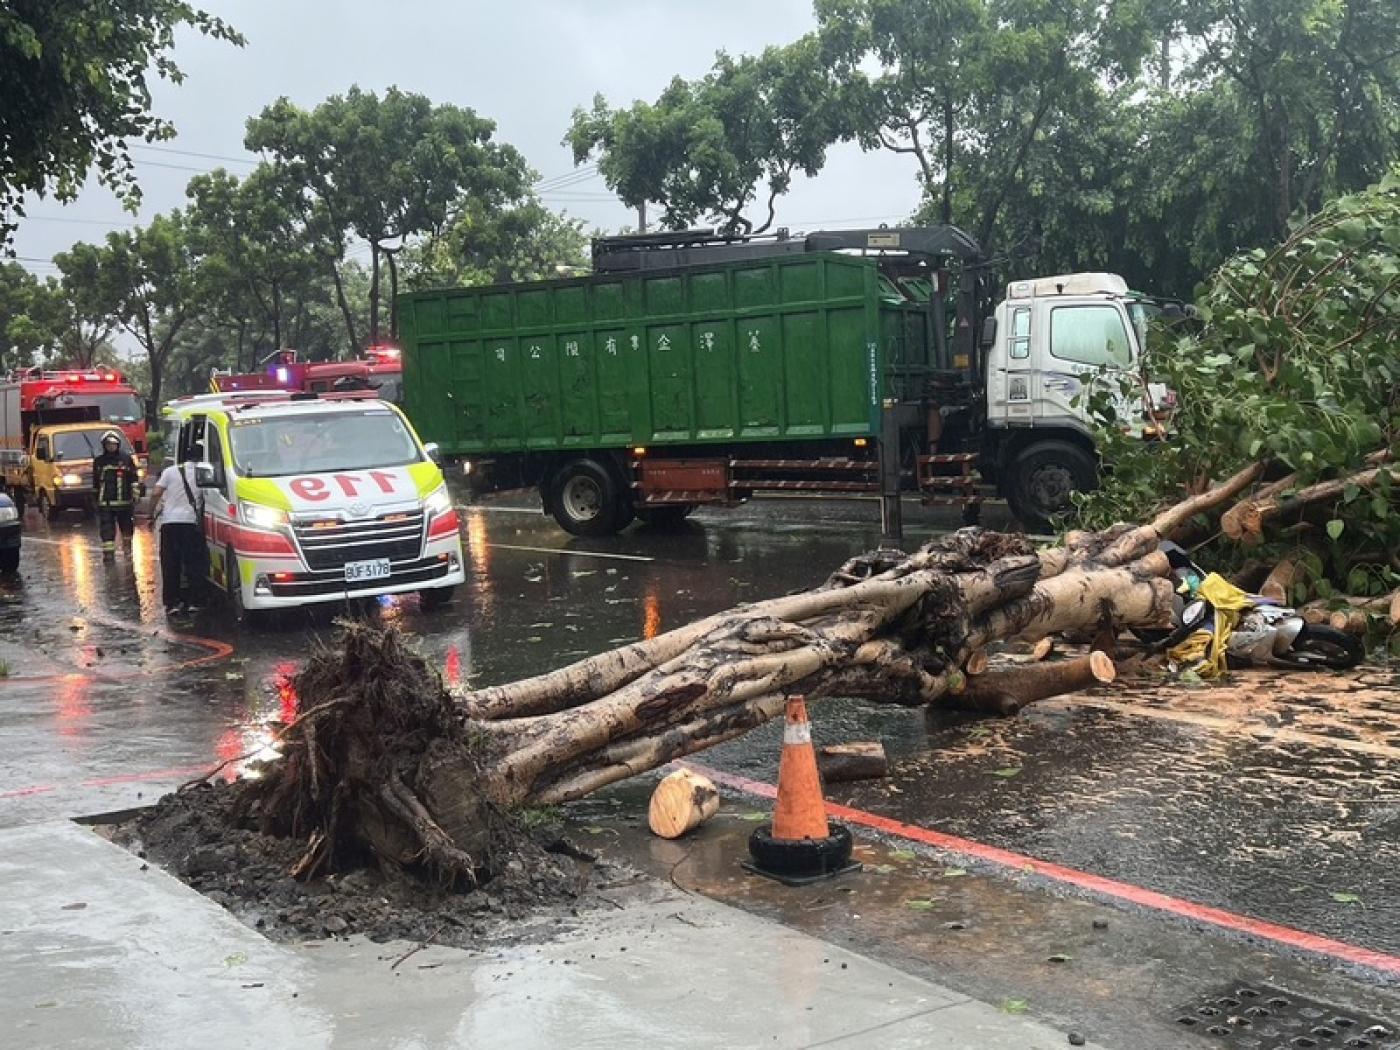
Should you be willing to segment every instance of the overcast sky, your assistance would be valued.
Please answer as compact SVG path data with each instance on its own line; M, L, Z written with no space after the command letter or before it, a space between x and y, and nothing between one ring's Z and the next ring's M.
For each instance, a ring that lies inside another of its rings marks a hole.
M185 203L184 188L191 175L220 166L239 174L251 170L253 157L241 148L245 119L282 95L307 108L353 84L381 92L390 85L473 109L497 122L497 137L516 146L545 181L572 171L572 157L560 143L573 110L600 92L615 106L640 98L653 101L672 76L697 77L708 70L718 49L740 54L794 39L814 25L808 0L400 0L202 0L201 6L233 23L248 39L242 49L182 33L174 56L188 77L181 86L155 81L155 112L173 121L180 135L168 143L134 150L146 199L137 219L126 214L108 191L94 185L66 208L51 199L32 203L15 239L18 256L38 274L55 272L48 259L77 240L99 240L109 231ZM912 161L886 153L865 154L850 145L832 149L826 169L814 180L799 179L779 205L778 224L800 229L850 227L900 221L914 209L918 197ZM635 221L596 176L544 194L547 204L610 230Z

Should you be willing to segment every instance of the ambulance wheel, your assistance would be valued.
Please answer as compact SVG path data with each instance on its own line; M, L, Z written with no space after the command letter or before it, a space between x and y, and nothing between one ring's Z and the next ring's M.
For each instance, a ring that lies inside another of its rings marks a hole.
M268 617L267 610L256 610L245 608L241 583L241 572L236 555L231 550L226 553L225 563L228 567L227 592L236 622L254 630L266 624Z
M424 611L436 610L445 606L451 602L455 595L455 587L439 587L435 588L426 588L419 591L420 609Z

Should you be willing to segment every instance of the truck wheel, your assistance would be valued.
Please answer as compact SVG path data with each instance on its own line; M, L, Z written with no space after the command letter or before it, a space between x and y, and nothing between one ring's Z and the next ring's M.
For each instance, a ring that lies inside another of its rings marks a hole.
M39 514L50 522L56 522L61 514L61 509L52 503L46 491L41 489L38 494L36 504Z
M606 467L592 459L579 459L568 464L560 470L554 481L553 515L560 526L573 535L594 536L616 534L630 519L630 514L625 513L620 485Z
M674 529L680 526L696 508L696 504L674 504L658 506L645 506L637 508L636 515L645 526L657 529Z
M1021 452L1011 466L1007 496L1014 515L1027 528L1035 532L1047 533L1054 530L1056 519L1072 510L1071 493L1078 491L1088 491L1097 486L1097 465L1092 455L1077 445L1062 441L1046 441L1031 445Z
M19 570L21 548L17 546L12 548L0 549L0 574L12 575Z

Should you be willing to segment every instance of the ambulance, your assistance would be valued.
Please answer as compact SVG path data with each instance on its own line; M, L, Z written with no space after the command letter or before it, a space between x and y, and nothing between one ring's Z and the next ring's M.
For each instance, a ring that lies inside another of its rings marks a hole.
M167 449L178 463L193 450L213 586L225 593L241 614L316 603L417 591L425 609L445 604L466 575L457 515L430 445L424 446L399 408L369 395L272 394L194 396L169 403L164 410Z

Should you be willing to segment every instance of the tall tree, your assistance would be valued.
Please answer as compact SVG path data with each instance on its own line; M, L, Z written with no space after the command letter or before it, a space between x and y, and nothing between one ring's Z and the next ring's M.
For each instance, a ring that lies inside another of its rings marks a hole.
M107 0L99 4L84 0L9 0L0 7L0 249L7 246L23 210L23 194L54 192L61 201L73 199L95 163L100 179L133 211L140 198L128 145L130 140L154 142L172 138L175 128L150 113L152 77L179 83L184 76L171 57L176 29L187 26L214 38L241 45L242 39L228 24L181 0Z
M286 347L290 315L316 277L319 264L299 213L294 192L273 166L261 165L241 181L221 169L191 179L187 192L190 198L189 227L192 246L203 258L210 286L221 301L219 313L233 320L242 337L255 319L271 353ZM256 343L248 352L256 357ZM237 361L244 361L241 346Z
M81 243L55 257L75 306L89 316L108 316L136 340L145 353L149 376L148 417L153 424L161 402L165 368L182 330L203 308L207 289L201 261L191 246L186 215L179 210L155 217L148 226L110 233L102 245Z
M308 112L282 98L249 121L245 145L264 152L306 193L305 208L328 227L327 243L347 231L369 243L371 265L370 342L380 340L381 258L389 268L391 302L397 290L396 255L410 237L441 232L457 199L468 196L491 208L519 199L528 185L528 168L514 148L493 141L494 123L463 107L433 103L425 97L391 88L381 97L353 86L344 96L333 96ZM397 320L391 304L390 334L396 336ZM344 239L334 265L343 258Z
M51 282L42 282L18 263L0 263L0 373L15 368L31 366L57 346L62 334L62 326L59 318L61 299L56 295Z
M718 55L712 72L692 83L676 77L654 104L639 101L624 109L612 109L600 94L589 109L576 109L565 140L579 165L595 154L605 182L632 208L654 201L662 205L662 225L679 230L706 216L731 233L758 233L769 229L775 220L777 199L789 189L794 174L815 175L824 165L827 147L839 137L840 87L823 60L817 38L809 36L783 47L770 47L757 57ZM764 213L757 224L745 214L752 203L762 197Z
M580 221L556 213L532 197L516 207L491 210L468 198L442 236L408 248L404 254L404 280L406 287L415 288L448 285L478 285L546 279L589 267L588 241Z

